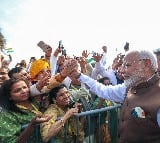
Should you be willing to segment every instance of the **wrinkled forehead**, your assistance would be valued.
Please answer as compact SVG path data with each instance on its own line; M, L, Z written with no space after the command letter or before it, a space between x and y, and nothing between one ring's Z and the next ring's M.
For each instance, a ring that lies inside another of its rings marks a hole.
M125 62L129 63L127 62L132 62L140 59L140 57L138 53L139 52L130 52L132 53L128 53L124 58L123 62L127 63Z

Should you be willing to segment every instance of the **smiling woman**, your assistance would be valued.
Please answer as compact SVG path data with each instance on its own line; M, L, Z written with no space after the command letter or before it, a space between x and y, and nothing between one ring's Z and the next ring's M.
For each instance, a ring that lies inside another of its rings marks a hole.
M41 112L38 109L38 104L34 99L30 99L29 96L29 91L28 82L25 81L27 80L21 79L14 79L10 79L5 81L1 87L0 96L1 101L3 101L3 109L1 110L0 119L0 126L1 124L0 133L0 142L11 143L25 143L28 138L30 137L30 138L27 142L31 143L35 142L36 138L36 137L33 131L36 124L38 124L49 120L51 116L42 116ZM23 131L22 132L22 127L24 124L28 124L28 127Z
M70 109L69 107L71 98L69 97L71 96L67 88L64 84L62 84L52 89L49 93L49 97L50 105L46 111L45 110L44 115L48 115L48 114L52 115L52 118L48 122L41 124L41 134L43 141L47 142L50 140L56 140L56 142L61 143L65 143L63 142L69 143L79 141L77 142L82 143L84 139L84 133L83 126L80 122L79 131L79 133L77 133L76 124L76 115L78 114L78 110L81 105L80 103L75 103Z

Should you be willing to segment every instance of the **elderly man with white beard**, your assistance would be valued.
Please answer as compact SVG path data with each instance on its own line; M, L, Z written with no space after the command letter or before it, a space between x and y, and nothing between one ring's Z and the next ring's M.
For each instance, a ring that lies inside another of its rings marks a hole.
M121 70L125 79L123 84L115 85L116 86L109 85L111 86L105 86L101 84L87 76L81 73L78 68L78 62L76 67L71 67L75 69L71 76L76 77L81 83L86 84L89 88L89 90L95 93L100 97L109 100L122 103L121 113L119 123L119 128L118 132L117 143L160 143L160 78L157 72L157 62L154 56L151 52L144 50L139 51L132 51L128 52L124 58L123 63Z

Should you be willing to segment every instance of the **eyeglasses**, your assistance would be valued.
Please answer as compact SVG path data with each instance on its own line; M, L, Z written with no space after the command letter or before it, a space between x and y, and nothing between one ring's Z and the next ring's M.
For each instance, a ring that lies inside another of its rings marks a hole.
M134 64L145 60L146 59L140 59L138 60L134 60L133 62L123 63L121 67L125 69L128 69L130 67Z

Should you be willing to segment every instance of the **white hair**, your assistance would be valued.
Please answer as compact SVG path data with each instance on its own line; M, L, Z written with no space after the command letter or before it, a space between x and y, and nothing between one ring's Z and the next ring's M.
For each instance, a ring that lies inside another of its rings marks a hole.
M157 61L155 57L152 52L145 50L140 50L139 53L140 59L149 59L151 62L152 69L155 71L157 71L157 67L158 67Z

